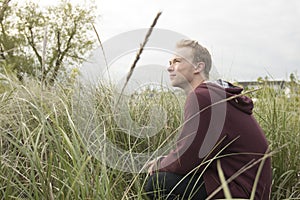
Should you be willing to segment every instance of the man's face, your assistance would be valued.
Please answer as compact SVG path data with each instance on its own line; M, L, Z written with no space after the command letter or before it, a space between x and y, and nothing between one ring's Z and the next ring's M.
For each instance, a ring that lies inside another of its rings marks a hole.
M172 59L170 61L168 69L169 74L172 86L177 87L184 89L187 85L191 83L194 78L194 74L195 68L193 64L192 63L193 58L192 49L187 47L182 47L184 48L177 48L175 52L176 52Z

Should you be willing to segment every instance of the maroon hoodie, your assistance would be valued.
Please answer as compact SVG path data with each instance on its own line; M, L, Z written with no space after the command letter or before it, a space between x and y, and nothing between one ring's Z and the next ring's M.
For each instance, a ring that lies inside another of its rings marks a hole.
M251 194L255 179L258 174L258 168L262 166L255 192L255 199L269 200L271 185L271 162L270 157L262 159L264 155L268 152L268 143L262 130L252 114L253 104L252 100L245 96L235 96L240 94L243 89L232 85L223 81L219 81L219 84L211 83L202 83L192 92L187 97L185 105L184 116L185 121L176 144L176 148L159 162L159 171L165 171L180 174L187 174L192 171L194 171L203 177L208 196L212 195L211 199L224 198L223 188L218 191L216 190L221 184L217 168L217 161L219 161L225 177L229 182L228 187L233 198L249 198ZM226 101L225 98L236 97Z

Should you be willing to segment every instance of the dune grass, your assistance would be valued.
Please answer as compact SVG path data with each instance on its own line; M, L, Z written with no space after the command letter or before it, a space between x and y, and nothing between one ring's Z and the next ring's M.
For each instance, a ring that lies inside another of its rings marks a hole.
M78 124L75 119L78 115L78 102L74 101L75 86L67 85L58 85L54 88L43 88L38 81L29 81L25 84L21 84L7 76L1 75L6 82L5 88L0 95L0 178L0 199L104 199L108 200L125 199L145 199L144 187L146 174L125 172L108 167L105 162L95 155L87 144L87 140L82 134L82 124ZM299 87L287 98L283 93L266 86L251 96L259 98L255 105L255 115L265 131L274 155L272 156L273 178L272 199L300 199L300 189L299 177L300 169L300 112ZM88 108L99 117L99 122L97 127L104 128L108 139L117 146L128 151L141 152L153 152L181 123L182 99L169 91L161 92L156 92L153 99L153 91L137 94L138 98L133 98L129 104L129 112L132 119L141 125L146 125L151 118L151 109L159 104L167 114L165 123L159 133L153 137L139 138L128 134L121 129L115 121L114 113L110 107L114 91L110 86L100 85L94 90L95 107ZM87 125L90 119L85 119Z
M263 85L263 89L252 95L259 100L255 103L255 115L265 132L270 144L270 147L275 153L272 158L273 178L272 199L300 199L300 118L300 86L294 83L290 83L289 87L291 88L291 93L287 95L284 89L275 89L267 84Z

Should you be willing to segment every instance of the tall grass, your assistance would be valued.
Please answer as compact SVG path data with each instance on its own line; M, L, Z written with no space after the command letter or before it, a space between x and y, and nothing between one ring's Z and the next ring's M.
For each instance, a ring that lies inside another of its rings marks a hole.
M255 115L265 132L269 141L271 149L273 150L275 154L272 158L273 178L272 199L300 199L300 85L293 83L285 85L291 89L291 93L287 95L284 89L276 89L266 83L258 93L252 95L259 100L255 103Z
M24 198L29 199L144 199L143 182L145 175L138 176L137 174L125 173L108 167L90 153L84 137L80 132L82 124L73 123L79 112L74 106L79 106L73 101L74 91L71 87L59 87L43 89L43 86L36 81L30 81L24 85L6 77L6 90L0 95L0 131L1 135L0 140L1 163L0 176L0 195L2 199ZM111 88L102 85L96 88L95 98L97 103L97 113L102 124L106 129L109 139L124 150L144 151L149 148L152 152L160 142L161 137L147 138L143 141L138 138L130 137L119 129L114 120L110 105L113 97ZM160 96L154 100L162 104L174 117L168 116L169 120L161 135L164 137L179 125L180 117L176 117L177 110L167 104L170 98L165 99ZM147 123L147 111L149 107L146 94L142 99L135 99L134 105L140 102L140 106L132 106L131 115L139 124ZM130 184L129 190L125 191ZM166 93L165 95L173 96Z
M58 85L54 88L44 88L36 81L29 81L25 84L21 84L14 80L2 75L6 82L6 87L0 96L0 150L1 154L0 161L0 193L1 199L105 199L109 200L124 199L146 199L143 189L145 182L146 174L124 172L108 167L88 149L86 140L81 133L82 125L75 122L78 114L77 104L74 98L75 87ZM255 104L255 114L266 133L269 140L271 148L275 153L272 158L273 170L273 178L272 199L300 199L299 171L300 139L300 124L299 95L292 95L288 99L282 92L265 87L254 95L259 99ZM138 95L138 98L132 98L128 105L130 115L138 124L146 125L151 117L151 107L158 104L164 108L167 114L167 120L165 126L153 137L140 138L128 135L116 124L113 111L110 107L114 91L110 86L100 85L95 89L93 97L97 105L91 109L98 115L100 120L98 125L104 127L108 138L120 148L137 152L153 152L181 123L182 99L168 91L158 92L148 91Z

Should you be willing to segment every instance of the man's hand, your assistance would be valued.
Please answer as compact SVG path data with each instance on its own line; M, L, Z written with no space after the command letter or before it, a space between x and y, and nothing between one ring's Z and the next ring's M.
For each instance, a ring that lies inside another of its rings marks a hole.
M149 174L152 175L154 170L157 166L157 159L155 159L147 163L148 171Z
M148 167L148 173L151 175L154 173L152 172L156 170L158 165L158 161L162 158L166 156L161 156L159 157L158 157L150 161L146 164L146 167Z

